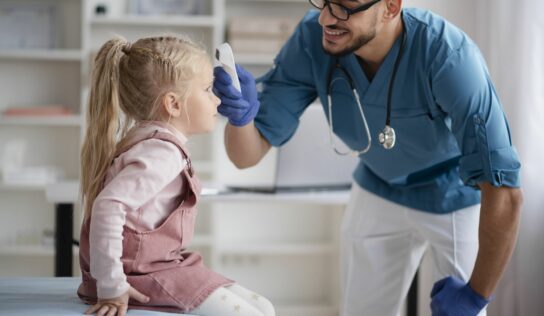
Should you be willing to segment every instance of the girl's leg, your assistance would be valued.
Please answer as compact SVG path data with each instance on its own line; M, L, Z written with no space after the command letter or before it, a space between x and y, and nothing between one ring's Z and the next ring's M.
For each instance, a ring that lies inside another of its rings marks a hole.
M244 287L236 283L227 287L227 289L238 295L238 296L242 298L251 305L256 308L261 312L263 316L275 316L275 311L273 306L271 302L267 299L252 291L251 291Z
M190 311L191 314L202 316L216 316L220 315L223 316L265 316L260 311L238 295L224 287L220 287L210 294L206 300L198 307Z

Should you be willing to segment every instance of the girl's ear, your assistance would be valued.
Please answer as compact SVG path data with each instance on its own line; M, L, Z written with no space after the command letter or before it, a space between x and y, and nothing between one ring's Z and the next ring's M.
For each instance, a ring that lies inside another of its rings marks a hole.
M163 97L163 101L162 103L165 110L168 115L174 117L178 117L180 116L182 111L180 102L179 102L175 93L169 92Z

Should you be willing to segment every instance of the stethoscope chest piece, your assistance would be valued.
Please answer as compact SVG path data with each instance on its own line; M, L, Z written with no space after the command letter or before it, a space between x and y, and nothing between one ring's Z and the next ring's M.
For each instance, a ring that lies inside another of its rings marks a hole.
M378 134L378 140L381 145L386 149L390 149L394 147L396 139L396 135L394 129L389 126L390 125L386 125L382 132Z

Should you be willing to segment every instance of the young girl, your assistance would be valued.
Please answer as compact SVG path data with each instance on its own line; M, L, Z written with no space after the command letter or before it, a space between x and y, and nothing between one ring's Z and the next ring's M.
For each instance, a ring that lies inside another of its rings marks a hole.
M80 255L82 281L77 294L92 305L85 314L109 315L125 315L127 307L208 316L274 316L274 309L269 301L205 267L199 254L185 251L192 238L200 187L184 144L191 135L208 132L213 129L220 100L212 93L213 73L210 58L203 49L188 40L174 37L143 38L131 44L122 39L112 39L102 46L95 60L88 113L88 126L81 156L82 188L85 217L81 232Z

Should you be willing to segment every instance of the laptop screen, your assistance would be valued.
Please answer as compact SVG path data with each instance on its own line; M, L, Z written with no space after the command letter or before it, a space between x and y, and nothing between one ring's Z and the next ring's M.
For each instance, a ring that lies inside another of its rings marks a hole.
M353 172L358 162L358 157L337 155L331 147L329 137L329 127L322 106L318 104L311 104L301 116L299 126L291 139L281 147L272 149L257 166L246 169L223 170L218 178L226 187L235 190L266 192L318 190L329 190L348 189L351 185ZM336 144L343 144L339 139L335 138ZM227 168L235 168L233 165Z

